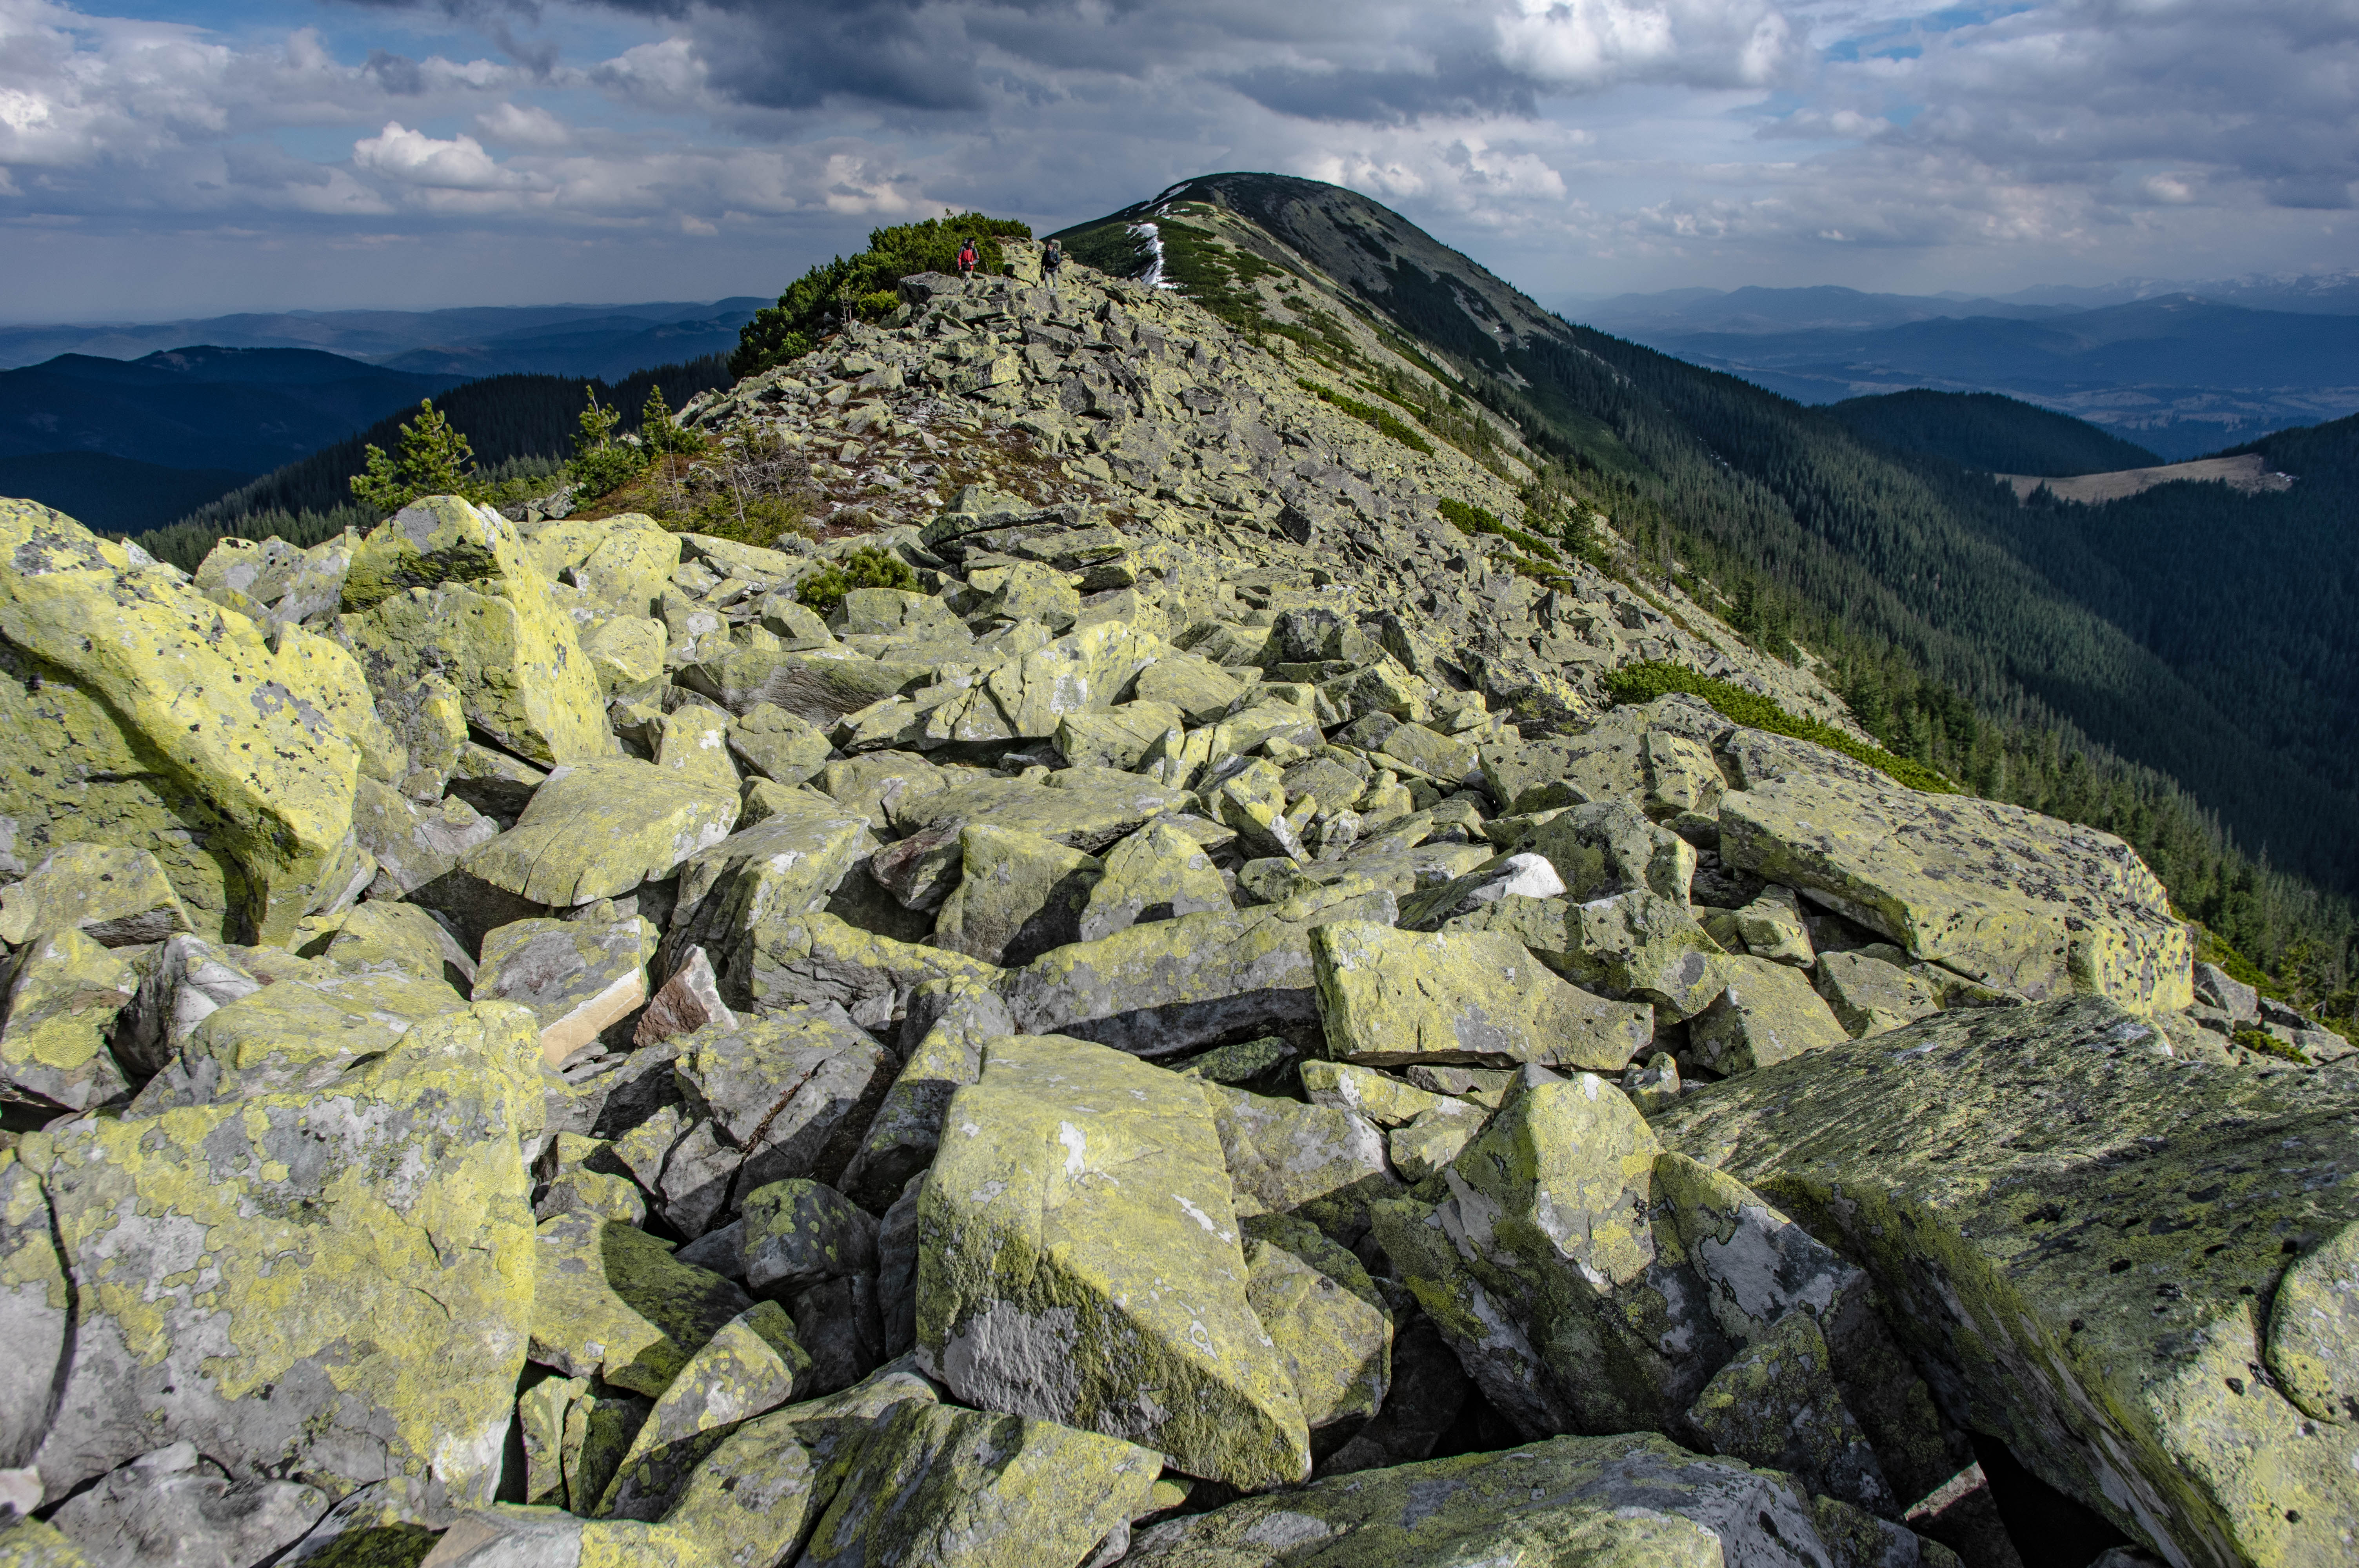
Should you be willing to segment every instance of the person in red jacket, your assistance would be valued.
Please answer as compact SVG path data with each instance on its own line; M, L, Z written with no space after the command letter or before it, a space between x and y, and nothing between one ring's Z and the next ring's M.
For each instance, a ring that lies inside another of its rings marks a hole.
M973 238L968 237L963 241L955 264L958 275L963 279L973 275L979 267L979 256Z

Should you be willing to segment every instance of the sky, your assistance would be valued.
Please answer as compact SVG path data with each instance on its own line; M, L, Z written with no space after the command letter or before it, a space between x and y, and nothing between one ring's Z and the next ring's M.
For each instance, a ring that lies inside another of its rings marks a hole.
M1256 168L1332 180L1386 203L1545 301L1634 290L1828 284L1900 292L2001 293L2034 285L2349 270L2359 265L2359 0L2068 0L1928 8L1901 0L0 0L0 320L148 320L241 310L719 298L775 293L813 261L860 248L870 227L968 207L1027 219L1041 232L1114 211L1193 174Z

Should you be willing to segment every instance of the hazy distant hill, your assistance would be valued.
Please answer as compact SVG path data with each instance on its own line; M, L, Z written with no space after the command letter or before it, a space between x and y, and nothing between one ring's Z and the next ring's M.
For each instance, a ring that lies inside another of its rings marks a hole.
M619 348L626 339L674 326L709 333L712 322L729 321L727 347L734 346L735 328L770 299L734 297L709 302L457 308L428 311L360 310L245 314L146 324L112 323L0 326L0 367L28 365L67 352L125 360L193 342L232 347L312 349L378 363L424 349L461 356L495 343L516 344L540 334L588 333L588 337L562 345L560 360L511 352L490 371L429 362L394 367L440 373L484 374L515 370L596 374L582 357L592 337ZM631 369L712 351L710 348L688 349L683 343L630 362Z
M100 453L167 468L264 472L456 384L456 377L395 372L316 351L203 346L173 350L126 362L72 353L0 374L0 458L58 452Z
M507 373L549 373L613 378L649 365L682 362L733 351L752 311L749 308L701 319L649 324L631 316L600 317L506 332L464 344L415 349L385 361L387 368L425 373L484 376Z
M2082 310L1989 301L1951 302L1832 289L1755 289L1699 298L1696 290L1603 302L1579 318L1688 361L1723 370L1800 401L1824 404L1913 387L1961 392L1995 392L2070 414L2177 461L2277 429L2359 412L2359 314L2331 314L2325 305L2342 299L2359 311L2359 293L2320 282L2316 288L2246 287L2245 297L2305 299L2307 309L2258 309L2181 292Z
M1962 394L1913 390L1835 403L1825 411L1856 435L1895 450L1932 455L1978 471L2064 477L2158 465L2158 455L2078 419L1995 394Z

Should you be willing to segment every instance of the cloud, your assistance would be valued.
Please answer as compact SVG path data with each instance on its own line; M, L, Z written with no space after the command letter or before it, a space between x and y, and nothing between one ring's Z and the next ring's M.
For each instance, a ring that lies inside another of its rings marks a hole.
M2359 178L2359 5L2345 0L2036 0L1949 9L1889 0L343 0L330 29L266 36L91 13L54 0L0 0L0 226L114 232L156 268L172 253L140 237L196 228L302 237L393 262L386 218L453 258L630 245L696 268L745 256L726 291L769 287L881 221L971 204L1060 224L1116 208L1192 174L1247 167L1336 180L1388 202L1534 290L1768 281L1984 288L2051 278L2314 266ZM479 287L495 270L452 261L451 288Z

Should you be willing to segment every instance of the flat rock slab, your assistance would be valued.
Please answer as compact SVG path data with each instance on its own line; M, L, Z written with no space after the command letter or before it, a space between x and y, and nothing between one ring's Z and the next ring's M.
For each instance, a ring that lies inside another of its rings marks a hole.
M159 861L142 849L79 843L64 845L49 855L23 880L0 893L0 942L17 946L43 933L73 927L102 946L114 947L160 942L193 928Z
M1583 1568L1930 1568L1956 1560L1898 1527L1811 1498L1789 1477L1684 1451L1664 1437L1640 1434L1607 1437L1560 1437L1496 1454L1474 1454L1324 1478L1301 1490L1245 1500L1149 1527L1136 1535L1125 1563L1145 1568L1455 1568L1479 1563L1582 1564Z
M1511 936L1493 932L1440 935L1408 933L1363 921L1340 921L1311 931L1322 1022L1332 1058L1364 1065L1406 1065L1419 1061L1502 1067L1528 1063L1618 1071L1652 1039L1652 1010L1645 1005L1607 1001L1559 979Z
M2003 804L1822 775L1794 774L1724 796L1720 806L1723 859L1729 866L1803 890L1921 957L2036 1000L2083 989L2147 1012L2183 1009L2192 1003L2192 937L2169 910L2162 886L2121 839Z
M513 828L467 851L459 863L469 874L534 903L562 908L627 894L644 881L666 877L687 858L724 839L736 821L739 805L735 792L635 759L614 758L557 769L535 792Z
M2089 996L2022 1009L1954 1013L1833 1047L1685 1096L1654 1122L1668 1146L1724 1168L1872 1272L1901 1332L1953 1421L2001 1435L2035 1472L2137 1537L2204 1563L2332 1561L2359 1520L2349 1427L2317 1422L2258 1369L2275 1366L2295 1326L2259 1310L2359 1216L2359 1089L2333 1069L2264 1073L2175 1060L2159 1032L2104 1000ZM2330 1335L2340 1366L2359 1364L2359 1343L2345 1326Z
M988 1044L981 1081L957 1092L920 1201L918 1333L920 1356L964 1402L1096 1431L1156 1448L1189 1473L1247 1487L1297 1482L1309 1475L1308 1429L1288 1372L1245 1299L1246 1272L1218 1134L1197 1086L1107 1048L1058 1037L1013 1036Z
M1317 1017L1310 929L1265 911L1220 911L1131 926L1097 941L1070 945L1049 952L1009 979L1005 992L1016 1026L1025 1032L1068 1033L1152 1058L1178 1054Z

